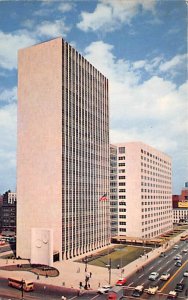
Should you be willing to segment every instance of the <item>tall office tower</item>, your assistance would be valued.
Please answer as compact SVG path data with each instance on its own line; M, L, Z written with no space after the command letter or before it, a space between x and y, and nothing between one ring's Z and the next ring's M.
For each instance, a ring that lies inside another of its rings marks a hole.
M125 235L133 237L152 238L172 229L173 224L172 213L172 173L171 158L165 154L141 142L132 142L128 143L124 143L111 146L111 152L112 154L112 149L117 148L117 171L118 217L118 235ZM116 219L117 221L117 213L112 213L112 204L111 206L111 220ZM110 196L112 202L113 192Z
M17 224L17 256L28 258L33 256L35 260L42 256L42 250L49 241L49 252L53 247L53 252L58 254L60 259L67 259L102 247L110 243L110 213L109 201L99 201L105 193L109 199L109 124L108 91L108 80L71 46L60 37L19 51L18 70L18 142L17 165L17 201L18 205Z

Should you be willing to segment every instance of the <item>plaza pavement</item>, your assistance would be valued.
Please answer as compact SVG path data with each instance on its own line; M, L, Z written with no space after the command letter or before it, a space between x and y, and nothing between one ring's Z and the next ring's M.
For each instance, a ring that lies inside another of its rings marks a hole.
M47 277L41 276L38 280L36 275L30 272L20 271L8 271L0 270L0 277L4 277L6 278L10 277L15 277L22 278L25 280L29 280L46 285L48 284L52 285L61 286L78 289L81 281L84 286L86 275L85 268L85 264L73 261L86 256L85 254L81 256L67 261L55 262L53 266L59 270L59 277ZM127 265L123 267L124 271L123 276L127 277L134 273L138 269L140 268L159 255L161 251L167 250L169 248L173 246L176 242L180 240L181 234L168 241L168 245L157 248ZM108 267L104 268L91 265L87 264L87 273L92 273L89 283L92 290L98 289L98 287L109 283L109 272ZM111 285L114 285L117 280L121 277L121 269L111 269ZM15 260L14 262L10 259L8 260L0 258L0 266L9 265L15 263L15 264L28 263L28 260ZM188 233L188 229L184 233Z

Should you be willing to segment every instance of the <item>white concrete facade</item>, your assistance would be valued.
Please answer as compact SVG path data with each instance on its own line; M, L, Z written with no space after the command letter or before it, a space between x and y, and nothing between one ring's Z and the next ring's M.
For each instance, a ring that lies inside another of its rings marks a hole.
M67 259L107 245L110 239L110 228L109 201L99 201L100 197L109 191L109 122L108 99L108 80L86 60L72 47L60 37L19 51L18 70L18 140L17 163L17 196L18 200L17 227L17 256L24 258L31 258L31 228L50 228L53 232L53 251L60 254L60 259Z
M183 220L187 220L188 222L188 207L187 209L185 208L186 209L181 208L183 209L179 208L174 208L173 211L173 223L177 224L178 223L182 221Z
M118 235L123 235L146 238L152 238L172 229L173 222L172 209L172 179L171 160L169 156L141 142L131 142L112 145L117 147L117 178L118 200Z

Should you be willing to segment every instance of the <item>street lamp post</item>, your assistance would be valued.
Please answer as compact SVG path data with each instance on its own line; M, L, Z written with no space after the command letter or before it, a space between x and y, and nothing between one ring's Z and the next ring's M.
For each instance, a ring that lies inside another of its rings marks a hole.
M83 259L83 261L85 264L85 272L87 272L87 266L88 260L88 256L84 256L86 257Z
M22 279L21 284L21 286L22 298L20 299L24 300L24 285L25 281Z
M109 260L109 264L106 265L107 269L108 267L109 275L109 284L111 284L111 257Z

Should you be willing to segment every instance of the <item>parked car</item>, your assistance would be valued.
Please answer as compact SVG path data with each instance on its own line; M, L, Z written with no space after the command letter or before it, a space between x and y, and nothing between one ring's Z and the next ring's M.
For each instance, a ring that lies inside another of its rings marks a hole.
M182 261L181 260L177 260L175 264L175 266L180 267L182 266Z
M105 294L109 292L109 290L113 287L109 285L105 285L99 288L98 289L98 293L103 294Z
M188 277L188 270L184 271L183 275L184 277Z
M177 283L175 289L176 292L182 292L185 286L185 284L183 283Z
M116 286L122 286L126 283L127 279L125 278L121 278L116 282Z
M155 272L152 272L149 276L149 280L153 280L153 281L157 279L159 277L159 273Z
M177 298L178 294L176 291L170 291L167 297L168 300L172 300Z
M140 286L137 286L134 290L132 294L133 297L139 297L143 294L144 290L144 286L142 285L138 285Z
M165 252L161 252L159 256L160 257L165 257L166 255L166 253Z
M182 250L183 253L187 253L188 251L188 249L186 248Z
M171 276L170 273L163 273L160 278L160 280L162 280L167 281L170 277Z
M150 286L149 289L144 290L149 294L151 295L155 295L159 288L158 286Z
M179 245L175 244L173 247L173 249L178 249L179 247Z

